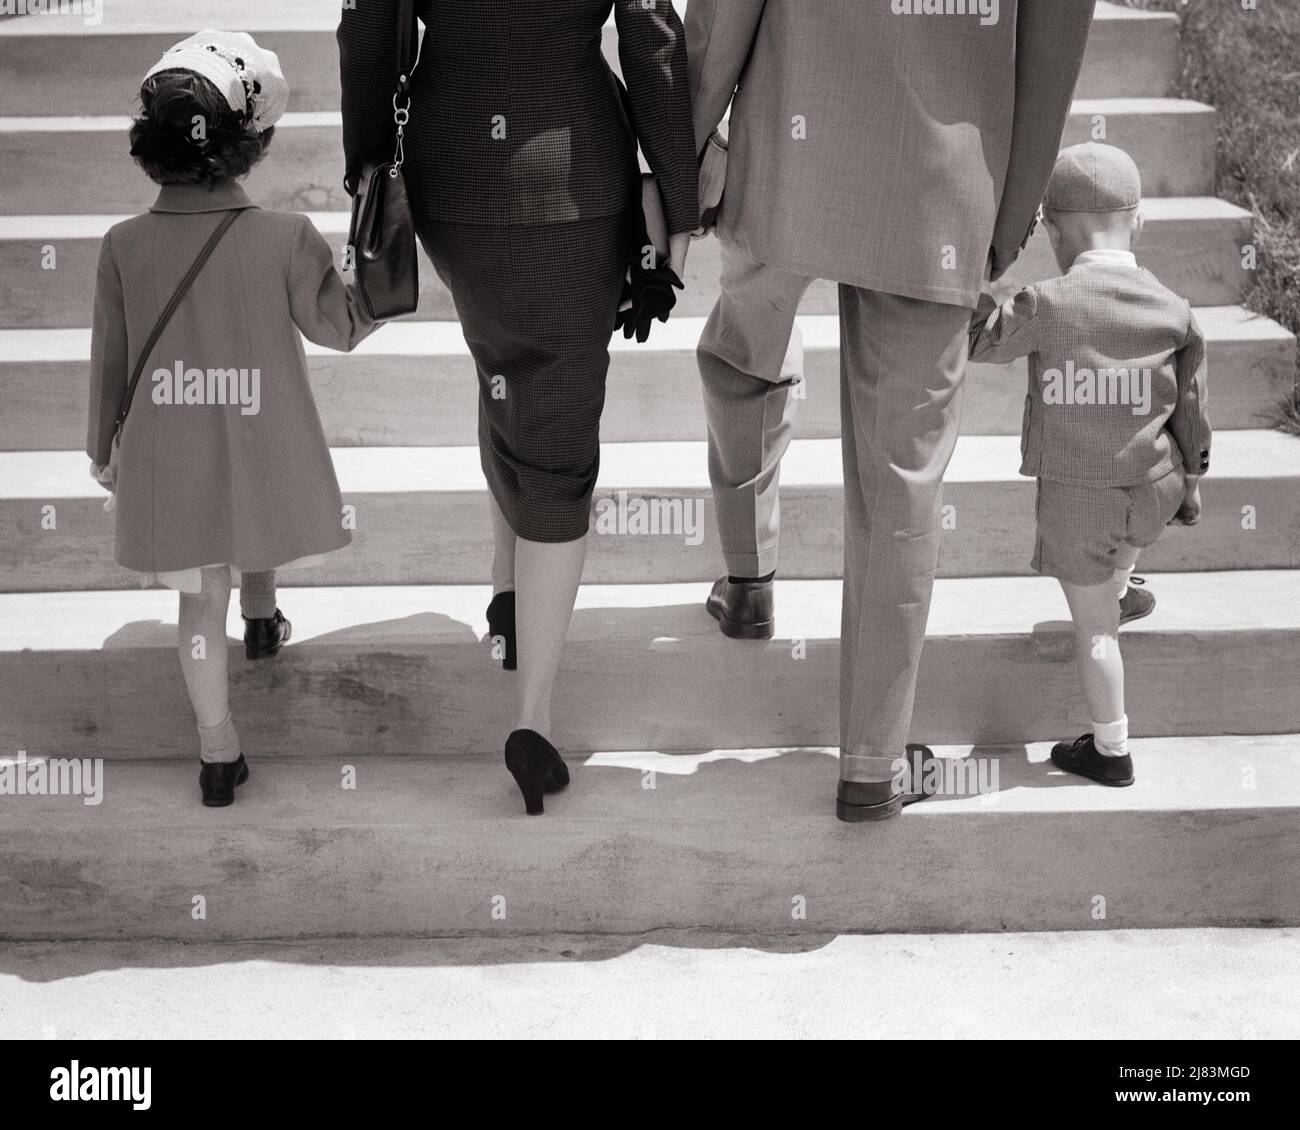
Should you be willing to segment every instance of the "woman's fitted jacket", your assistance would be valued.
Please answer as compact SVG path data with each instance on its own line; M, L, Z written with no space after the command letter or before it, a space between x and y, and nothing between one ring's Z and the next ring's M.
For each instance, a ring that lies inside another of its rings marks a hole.
M411 120L406 132L406 176L416 222L445 221L487 224L549 224L616 215L639 200L633 132L660 184L669 228L675 234L698 226L698 170L689 97L684 31L670 0L416 0L416 15L426 29L412 89ZM391 158L395 134L392 99L396 86L399 6L395 0L360 0L343 11L338 30L347 183L351 191L363 162ZM601 49L602 32L612 6L615 12L622 69L630 96L632 127Z

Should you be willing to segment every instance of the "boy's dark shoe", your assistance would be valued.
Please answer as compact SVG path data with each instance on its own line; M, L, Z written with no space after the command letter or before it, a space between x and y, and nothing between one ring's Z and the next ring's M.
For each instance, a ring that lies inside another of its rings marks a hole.
M910 776L904 792L895 794L893 781L869 782L840 781L837 790L836 815L843 822L875 822L890 819L900 814L903 807L924 799L923 783L930 763L936 759L928 746L920 744L909 744L905 747Z
M277 607L274 618L259 618L251 619L243 617L245 625L244 638L247 659L253 660L275 656L283 645L291 638L292 625Z
M1119 602L1120 606L1120 618L1119 622L1121 626L1150 615L1156 604L1156 598L1144 588L1145 580L1140 577L1132 577L1132 582Z
M1135 779L1131 757L1127 754L1121 757L1107 757L1098 752L1094 743L1094 736L1090 733L1082 736L1071 743L1060 742L1052 749L1051 760L1059 768L1108 786L1123 787L1132 785Z
M723 634L731 638L748 639L771 639L774 634L774 582L770 580L734 583L726 576L715 583L706 603L707 611L718 621Z
M246 781L249 775L248 767L242 752L236 762L201 762L200 783L203 805L209 807L224 807L233 803L235 788Z

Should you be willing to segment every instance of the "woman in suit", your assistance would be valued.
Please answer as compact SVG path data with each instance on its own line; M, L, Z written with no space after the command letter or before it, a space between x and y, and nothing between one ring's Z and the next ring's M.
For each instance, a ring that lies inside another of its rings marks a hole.
M532 814L543 811L542 794L567 784L568 769L550 741L552 690L585 559L590 504L599 465L599 426L612 335L641 219L637 141L657 179L670 241L670 266L682 274L691 231L698 226L697 171L682 25L669 0L417 0L414 11L426 30L412 82L404 171L419 239L452 296L479 373L479 451L489 490L494 537L493 598L488 610L490 634L505 641L505 666L520 670L518 723L505 744L506 761ZM394 104L401 4L366 0L344 10L339 27L346 184L352 193L364 163L391 158L395 143ZM601 52L602 29L614 8L627 103Z

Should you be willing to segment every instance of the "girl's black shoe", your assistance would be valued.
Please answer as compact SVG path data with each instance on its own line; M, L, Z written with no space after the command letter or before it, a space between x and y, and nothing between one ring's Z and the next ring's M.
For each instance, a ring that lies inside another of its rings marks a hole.
M233 803L235 788L248 779L249 769L242 752L236 762L201 762L200 783L203 805L210 807L224 807Z
M495 644L498 639L502 641L504 650L502 661L503 669L512 671L517 669L515 618L515 591L506 591L495 595L488 606L487 613L490 640Z
M273 657L291 637L292 625L277 607L273 618L251 618L243 617L245 626L244 635L246 657L251 660Z
M569 771L558 751L543 737L532 730L523 729L512 732L505 745L505 761L525 800L526 812L531 815L544 813L543 793L559 791L569 783Z

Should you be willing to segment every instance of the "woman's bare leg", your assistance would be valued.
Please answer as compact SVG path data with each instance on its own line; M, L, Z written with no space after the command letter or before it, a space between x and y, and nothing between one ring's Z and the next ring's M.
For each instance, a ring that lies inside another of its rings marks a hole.
M513 591L516 587L516 567L517 537L493 494L489 489L488 498L493 537L492 581L494 595L504 592Z
M585 562L587 539L583 538L571 542L545 543L518 538L516 544L516 629L520 686L518 729L530 729L550 740L552 695L557 672Z

